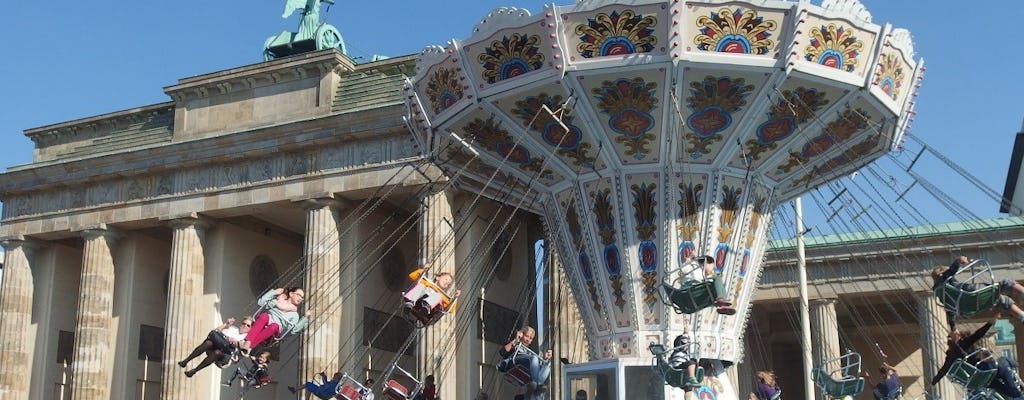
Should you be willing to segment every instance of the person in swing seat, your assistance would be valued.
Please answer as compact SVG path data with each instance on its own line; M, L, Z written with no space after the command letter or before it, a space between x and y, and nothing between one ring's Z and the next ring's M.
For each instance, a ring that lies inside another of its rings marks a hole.
M732 306L732 302L725 297L726 292L721 282L719 275L714 272L714 265L715 261L714 257L704 255L693 259L702 266L705 279L712 283L714 294L714 304L717 313L724 315L732 315L736 314L736 310Z
M526 384L527 390L525 394L526 398L541 398L546 390L545 385L549 377L553 353L552 349L547 349L541 357L529 347L535 338L536 332L531 326L525 326L517 331L514 338L499 349L499 356L503 359L496 365L499 371L505 373L509 371L515 366L525 367L530 373L530 381Z
M694 387L702 385L696 378L696 369L697 361L690 350L691 343L687 334L680 334L674 340L673 344L674 348L670 354L668 360L669 367L677 371L686 371L686 380L682 383L688 387Z
M456 301L457 297L461 295L461 290L454 290L454 296L449 296L448 292L453 282L453 275L447 272L443 272L436 275L431 279L426 276L432 266L429 264L425 264L409 274L409 280L415 283L423 282L425 287L434 291L441 295L440 302L437 306L432 306L426 301L430 294L424 294L417 299L412 299L406 298L404 306L406 310L413 310L417 313L424 316L429 320L433 319L439 316L441 312L451 313L455 311Z
M279 288L268 291L258 300L258 304L265 310L257 315L250 330L244 340L240 341L239 348L246 353L251 349L255 348L268 339L275 337L282 337L300 332L307 327L311 312L307 311L304 316L300 316L297 309L304 299L304 291L297 287Z
M186 368L188 363L205 352L206 356L196 368L184 370L184 374L189 378L199 371L212 364L216 364L221 369L230 362L231 355L237 348L237 343L244 338L252 325L252 318L246 316L239 327L234 326L235 318L229 318L221 325L210 331L205 340L201 343L184 359L176 363L182 368Z
M932 291L941 298L941 289L947 284L965 292L973 292L989 285L958 281L955 277L960 269L967 266L971 261L965 256L961 255L954 259L950 266L936 266L931 273L933 280ZM1005 294L1000 294L997 306L1003 310L1011 312L1019 322L1024 323L1024 311L1017 305L1013 299ZM1002 279L998 283L1001 292L1014 294L1019 297L1024 295L1024 285L1009 279ZM947 308L947 321L951 330L955 330L956 312Z

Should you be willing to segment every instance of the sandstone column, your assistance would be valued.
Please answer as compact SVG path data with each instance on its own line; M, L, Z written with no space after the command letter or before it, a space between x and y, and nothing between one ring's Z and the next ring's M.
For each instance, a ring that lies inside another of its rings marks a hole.
M195 382L185 377L182 370L176 363L187 355L210 328L199 316L199 303L203 293L205 261L203 251L204 232L206 225L194 214L182 217L171 219L169 224L173 230L168 288L168 295L164 331L164 347L162 359L162 378L161 399L197 399Z
M113 321L114 261L112 255L112 246L119 235L102 224L82 231L84 245L78 307L76 320L71 390L72 400L106 400L110 398L112 360L114 353L112 325Z
M33 278L30 266L31 246L21 236L6 238L0 241L5 250L3 275L0 281L0 398L24 399L29 397L29 385L32 360L32 349L27 345L33 304Z
M309 326L302 334L302 351L300 356L301 376L310 378L320 371L328 371L328 374L339 370L339 361L340 343L339 330L341 326L342 308L340 277L339 273L341 257L338 226L338 202L328 194L322 197L302 200L301 205L306 209L306 225L304 254L306 267L304 283L305 297L305 309L312 312Z
M432 265L430 272L433 277L443 272L455 273L454 239L453 218L449 195L445 190L428 192L422 200L423 208L419 223L419 235L423 261ZM450 315L424 330L420 338L418 355L419 371L421 375L416 378L422 381L429 374L435 375L439 398L446 399L455 398L456 389L455 343L455 315ZM461 312L474 305L465 303L458 304L457 311ZM467 281L456 276L452 288L457 289L459 284Z
M944 362L947 336L949 332L945 311L931 292L915 293L918 305L918 317L921 328L920 341L922 353L923 378L925 382L926 391L931 394L929 399L954 399L959 397L958 393L953 384L944 378L934 387L930 384L931 379Z
M840 341L838 333L839 329L835 307L836 299L817 299L809 301L809 312L812 336L812 346L813 368L826 368L832 371L842 366L838 364L824 365L827 360L838 358L841 354ZM821 390L816 388L816 393Z

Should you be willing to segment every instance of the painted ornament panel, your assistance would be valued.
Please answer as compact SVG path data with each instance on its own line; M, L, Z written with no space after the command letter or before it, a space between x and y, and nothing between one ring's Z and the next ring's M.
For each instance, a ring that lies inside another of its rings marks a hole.
M798 48L801 58L807 62L860 76L864 76L868 71L872 70L872 66L866 65L875 41L877 34L857 27L844 20L825 19L809 14L800 28L801 36L797 39L803 46Z
M457 57L450 56L443 61L433 66L428 71L425 78L417 83L419 93L426 94L425 98L420 98L431 118L447 111L460 102L469 98L470 94L464 83L465 79L463 75L461 66L457 61Z
M566 266L572 265L577 269L577 273L583 278L583 282L587 292L586 301L578 301L579 307L588 307L595 317L598 331L609 331L609 324L607 312L604 306L604 286L602 276L594 267L600 268L599 264L595 265L594 259L588 250L586 239L590 233L585 230L585 221L581 219L581 206L572 190L562 191L557 196L559 205L564 214L564 219L569 236L569 247L566 258Z
M861 97L833 113L822 116L823 126L821 130L810 132L794 141L793 146L788 149L788 156L767 172L767 176L774 180L778 180L798 174L807 172L813 163L837 151L841 148L878 129L882 123L878 111L868 102Z
M733 135L738 124L745 117L748 105L769 75L761 73L735 73L723 75L700 69L688 69L684 71L686 82L681 97L682 130L683 138L679 141L681 162L706 164L712 162L722 148L732 141L726 140Z
M480 89L484 90L494 85L552 67L551 43L547 30L544 26L543 19L535 23L514 29L501 30L487 38L472 44L467 44L463 48L469 59L475 81Z
M607 284L612 305L611 309L615 317L616 327L621 328L631 326L633 308L628 300L632 291L628 286L630 279L626 261L623 256L622 237L620 229L621 223L621 214L618 209L619 199L611 178L606 178L584 184L584 189L590 212L588 217L592 224L593 230L597 233L598 251L601 259L599 263L604 269L607 274Z
M546 161L541 153L528 147L526 143L509 132L508 125L495 115L486 112L478 109L472 116L460 120L460 125L453 129L461 138L476 144L498 160L521 171L530 179L535 179L548 185L563 181L563 177L551 169L550 163Z
M531 138L545 146L546 150L555 154L560 160L576 170L604 169L606 165L598 158L597 149L577 114L562 107L568 99L561 86L553 84L544 86L525 94L497 101L493 104L521 127L527 125Z
M709 6L686 4L691 12L686 31L691 39L686 51L710 53L724 53L773 58L778 55L781 31L780 27L787 11L768 9L751 8L744 6Z
M904 57L904 52L895 49L882 52L879 58L872 84L876 86L891 99L899 104L903 102L909 94L914 91L914 84L912 80L914 76L914 64Z
M753 134L742 141L742 148L728 164L733 167L747 169L759 169L762 163L778 149L789 141L804 136L796 134L805 128L812 129L817 128L816 122L820 113L828 107L840 94L839 89L828 87L821 88L813 86L810 82L791 79L782 87L774 90L770 97L771 101L769 108L753 128Z
M625 182L630 207L631 221L637 245L633 258L637 266L635 273L639 278L638 302L645 324L653 324L660 316L662 303L657 299L660 281L660 275L664 268L660 265L663 261L660 236L662 233L659 228L661 219L660 212L662 193L660 185L660 175L656 173L627 175Z
M667 55L667 44L662 42L668 35L669 20L667 10L669 4L628 6L614 5L583 13L562 13L562 34L566 41L566 52L569 56L570 61L579 62L609 57L621 57L637 54Z
M748 186L749 194L743 201L742 208L743 228L740 236L736 237L738 244L735 253L733 268L729 278L730 285L726 287L737 309L745 309L751 300L748 296L753 292L752 286L756 285L756 277L752 269L760 263L763 255L765 240L762 240L769 226L771 214L770 188L760 183L753 183ZM736 333L744 322L741 318L725 319L726 326L732 331Z
M708 174L692 173L684 174L676 173L674 181L676 186L672 188L674 203L668 206L675 216L674 228L677 239L674 261L678 264L674 267L681 267L688 261L706 251L703 239L707 234L701 230L705 210L707 210L706 204L710 190Z
M579 82L589 95L588 99L598 112L597 119L610 143L614 144L616 153L623 164L658 163L660 158L663 113L664 109L662 104L665 88L657 82L663 82L666 70L660 68L655 70L643 71L628 75L620 74L585 77L579 78Z

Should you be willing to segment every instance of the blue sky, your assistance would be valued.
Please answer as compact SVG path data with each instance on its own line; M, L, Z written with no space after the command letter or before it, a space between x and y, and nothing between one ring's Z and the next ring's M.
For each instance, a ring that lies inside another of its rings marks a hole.
M176 83L178 79L260 62L263 39L284 30L296 30L297 16L282 20L283 0L236 1L113 2L104 0L89 2L56 0L47 2L21 1L8 4L0 19L9 33L0 70L0 133L3 137L0 168L29 163L32 153L32 142L22 135L22 130L170 100L161 89ZM1009 16L1024 15L1024 2L987 0L974 2L862 0L877 24L889 23L912 31L917 55L925 59L927 70L917 103L917 115L911 131L1001 194L1015 133L1021 130L1024 111L1019 95L1024 91L1024 74L1019 73L1024 56L1012 44L1017 34ZM499 6L517 6L539 14L543 1L482 0L460 1L379 0L368 2L338 2L327 11L325 20L340 29L352 57L395 56L416 53L425 46L468 37L474 25L492 9ZM998 203L943 176L953 173L941 165L922 163L920 172L937 174L933 182L947 192L956 192L958 201L981 217L998 217Z

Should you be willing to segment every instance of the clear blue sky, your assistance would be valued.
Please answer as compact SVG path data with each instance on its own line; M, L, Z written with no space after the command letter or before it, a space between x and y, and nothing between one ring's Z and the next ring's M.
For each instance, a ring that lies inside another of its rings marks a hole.
M4 135L0 152L0 169L30 162L33 143L21 134L26 129L170 100L161 90L181 78L260 62L263 39L284 30L296 30L297 16L281 19L284 0L216 1L56 1L19 1L8 4L0 19L8 34L0 70L0 134ZM1024 2L985 0L968 3L946 0L926 1L863 0L876 23L906 28L913 32L916 54L926 60L927 71L917 104L918 113L912 131L998 191L1002 191L1015 132L1021 131L1024 107L1019 95L1024 91L1023 54L1011 45L1018 34L1010 16L1024 15ZM499 6L517 6L539 14L543 1L481 0L464 1L380 0L352 2L338 1L326 14L327 21L340 29L352 57L377 55L397 56L416 53L425 46L468 37L474 25L492 9ZM985 217L998 216L998 203L967 191L958 199L973 212ZM952 191L959 185L951 183L945 189Z

